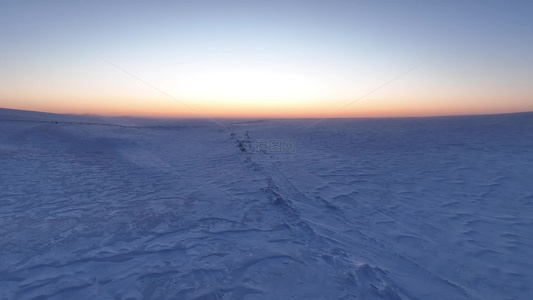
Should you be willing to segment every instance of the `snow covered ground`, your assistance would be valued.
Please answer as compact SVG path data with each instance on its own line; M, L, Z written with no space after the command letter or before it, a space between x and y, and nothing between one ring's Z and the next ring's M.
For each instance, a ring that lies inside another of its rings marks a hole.
M311 126L316 120L222 120L220 124L206 120L151 120L58 115L0 109L0 299L533 299L533 113L486 116L390 119L326 120Z

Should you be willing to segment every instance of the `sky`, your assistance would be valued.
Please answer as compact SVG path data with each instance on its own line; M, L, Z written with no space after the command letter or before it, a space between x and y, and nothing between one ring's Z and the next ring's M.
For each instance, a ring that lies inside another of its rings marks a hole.
M0 1L0 107L61 113L177 117L379 117L502 113L533 110L533 1L361 1L205 1L201 0L163 1Z

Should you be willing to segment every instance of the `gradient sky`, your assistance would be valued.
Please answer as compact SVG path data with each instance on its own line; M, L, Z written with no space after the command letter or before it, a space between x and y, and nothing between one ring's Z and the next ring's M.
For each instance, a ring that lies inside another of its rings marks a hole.
M496 113L533 110L533 3L529 1L200 1L0 1L0 107L66 113L86 113L107 115L297 117L403 116ZM426 63L376 91L372 91L426 61Z

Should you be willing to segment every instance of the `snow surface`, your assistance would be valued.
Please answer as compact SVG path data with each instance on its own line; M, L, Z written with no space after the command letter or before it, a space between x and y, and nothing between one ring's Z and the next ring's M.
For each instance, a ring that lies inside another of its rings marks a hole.
M316 120L223 120L220 124L206 120L152 120L59 115L0 109L0 299L533 299L533 113L460 117L387 119L326 120L308 128Z

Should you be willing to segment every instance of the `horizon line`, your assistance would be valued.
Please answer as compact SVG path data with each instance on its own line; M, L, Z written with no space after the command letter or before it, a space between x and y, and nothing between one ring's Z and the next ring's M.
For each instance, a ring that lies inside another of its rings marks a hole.
M165 116L143 115L112 115L88 113L65 113L49 111L33 110L22 109L16 108L0 107L0 110L9 110L13 111L37 113L68 116L95 117L118 118L156 119L167 120L177 120L181 119L186 120L211 120L215 119L230 120L240 120L244 119L263 120L317 120L322 119L327 120L350 119L394 119L417 118L428 118L451 117L483 116L533 113L533 110L504 112L484 113L447 114L414 115L392 116L336 116L322 117L318 116L314 117L292 116Z

